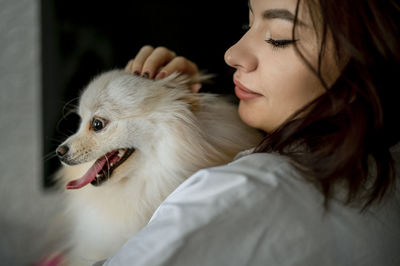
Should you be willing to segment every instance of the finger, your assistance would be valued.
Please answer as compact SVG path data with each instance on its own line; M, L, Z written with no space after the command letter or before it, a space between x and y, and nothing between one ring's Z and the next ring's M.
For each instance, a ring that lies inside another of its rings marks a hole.
M129 60L129 61L125 67L125 69L124 70L129 73L131 73L132 63L133 65L134 59L133 59Z
M161 68L173 59L176 55L174 52L164 47L157 47L152 53L146 60L143 66L142 71L142 75L147 77L151 79L157 74L159 69Z
M147 45L141 48L135 58L128 63L128 72L132 74L136 73L141 75L143 66L148 57L151 55L154 50L153 46Z
M196 64L187 59L183 57L179 56L180 57L176 57L160 70L159 74L156 76L156 80L167 76L171 74L171 73L178 72L183 74L192 75L198 74L198 68Z
M191 91L195 93L199 92L200 88L201 90L202 85L199 83L197 83L191 86Z

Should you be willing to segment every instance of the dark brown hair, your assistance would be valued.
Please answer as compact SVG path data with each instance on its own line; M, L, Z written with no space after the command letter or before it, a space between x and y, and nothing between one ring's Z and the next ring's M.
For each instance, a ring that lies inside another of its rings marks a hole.
M309 0L305 3L310 12L315 29L320 33L320 58L318 68L314 69L301 53L296 43L295 48L304 61L319 78L326 89L325 93L300 110L273 132L267 135L262 143L257 147L256 152L278 152L289 157L301 166L305 176L317 185L324 195L326 207L334 194L336 186L344 186L348 192L346 204L361 201L364 210L374 202L379 202L395 185L395 174L394 163L388 148L399 142L400 133L398 127L399 120L400 92L399 84L400 74L400 46L399 42L400 8L393 0ZM325 50L328 31L332 37L338 63L347 60L339 78L328 88L321 74L321 60ZM301 0L298 0L296 11L297 18ZM295 39L295 24L292 34Z

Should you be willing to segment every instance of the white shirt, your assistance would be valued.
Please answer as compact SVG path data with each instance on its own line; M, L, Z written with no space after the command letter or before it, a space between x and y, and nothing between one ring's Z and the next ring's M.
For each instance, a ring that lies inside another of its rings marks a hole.
M360 209L347 206L336 200L331 201L329 210L325 213L323 205L323 197L314 186L304 180L286 158L275 154L263 154L246 155L227 165L201 170L189 178L174 191L159 207L146 227L132 237L116 254L105 261L103 265L170 266L188 265L192 266L201 265L229 266L240 265L302 265L306 266L321 265L369 265L373 266L400 265L400 198L398 192L383 204L370 208L364 213L360 213Z

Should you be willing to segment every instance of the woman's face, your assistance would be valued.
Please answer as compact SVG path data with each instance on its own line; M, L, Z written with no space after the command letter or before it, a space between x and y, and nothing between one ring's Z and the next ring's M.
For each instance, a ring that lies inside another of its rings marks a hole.
M238 42L226 51L225 58L226 63L237 70L234 75L235 92L240 100L239 109L239 114L243 121L253 127L261 129L267 132L271 132L284 122L289 116L312 100L324 93L325 90L319 80L306 65L293 46L294 41L308 61L316 68L317 67L319 47L315 30L304 6L300 6L296 28L295 40L292 39L293 20L296 8L297 0L249 0L249 23L250 28ZM322 71L329 86L329 81L337 79L337 72L332 55L329 55L329 43L328 46L328 56L324 57Z

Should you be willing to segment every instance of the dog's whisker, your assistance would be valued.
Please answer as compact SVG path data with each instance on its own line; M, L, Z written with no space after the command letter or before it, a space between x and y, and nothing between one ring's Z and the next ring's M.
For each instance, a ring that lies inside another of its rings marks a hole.
M66 103L64 105L62 109L62 116L58 121L56 125L56 128L57 132L63 134L60 130L60 126L61 122L67 118L67 116L68 116L73 113L79 113L77 112L78 108L78 105L74 104L71 104L71 102L72 102L79 99L79 97L76 97L70 100ZM72 106L68 108L70 109L66 111L66 110L68 106Z
M79 95L78 97L76 97L72 99L65 103L62 110L63 118L65 118L65 111L67 107L68 106L72 106L71 110L68 111L68 115L69 114L73 112L76 112L77 110L78 105L72 104L70 104L74 101L78 100L79 99Z
M65 139L56 138L52 138L48 137L50 138L46 138L46 140L51 141L53 143L57 144L61 144Z
M67 132L67 134L61 131L60 129L60 125L61 123L64 119L65 118L60 118L62 119L59 119L56 125L56 131L57 133L62 135L66 137L68 137L71 132L72 131Z
M55 151L51 151L46 154L42 156L44 157L47 157L53 155L57 154L56 153Z
M63 112L62 119L66 119L70 114L74 114L78 113L76 111L76 107L72 108L64 113Z
M45 162L46 162L55 157L57 157L57 155L55 151L51 151L53 152L50 152L44 155L42 160Z
M59 132L60 134L67 138L71 135L67 134L66 134L62 132Z

